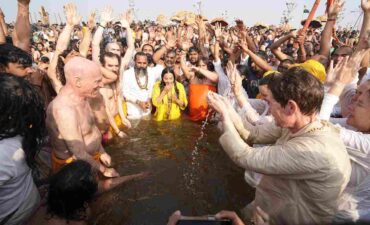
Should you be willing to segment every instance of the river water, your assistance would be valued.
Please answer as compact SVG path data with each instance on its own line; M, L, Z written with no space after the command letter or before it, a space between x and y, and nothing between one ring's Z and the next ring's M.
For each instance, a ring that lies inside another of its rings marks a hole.
M201 133L201 123L196 123L183 119L184 120L165 122L143 121L135 128L127 131L129 138L122 140L115 140L105 149L112 157L114 166L121 175L126 175L146 171L151 171L152 175L141 180L130 181L102 195L91 204L92 214L89 224L104 225L162 225L166 224L168 217L177 209L181 210L183 215L192 216L198 216L208 214L214 214L223 209L237 211L253 200L254 196L254 189L248 186L243 179L243 170L235 165L224 152L218 142L220 133L214 124L206 125L204 136L199 142L197 147L195 144ZM193 153L195 146L198 151L195 158Z

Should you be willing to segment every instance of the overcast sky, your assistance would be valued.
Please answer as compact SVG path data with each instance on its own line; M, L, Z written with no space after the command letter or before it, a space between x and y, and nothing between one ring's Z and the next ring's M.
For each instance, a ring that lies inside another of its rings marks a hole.
M263 22L267 24L279 24L281 16L286 7L286 0L227 0L223 1L219 0L201 0L202 3L203 15L210 19L221 16L226 15L229 22L236 18L240 18L244 20L249 27L257 22ZM78 8L79 13L86 19L88 13L95 9L99 10L106 5L110 5L114 8L116 16L129 7L129 0L35 0L31 0L31 9L32 19L39 18L38 13L40 6L44 6L50 14L50 19L52 23L59 19L59 14L64 22L64 15L62 9L63 5L69 2L75 2ZM200 0L134 0L138 19L155 19L159 14L163 14L169 17L179 10L183 10L196 11L196 4ZM347 0L345 6L344 18L339 25L343 26L354 26L360 14L360 0ZM295 0L296 6L293 15L292 25L295 26L308 14L303 15L303 9L305 4L311 10L314 0ZM6 16L6 21L10 22L15 20L17 5L15 0L0 0L0 6ZM323 15L325 7L325 0L321 0L320 7L316 15ZM360 26L361 19L356 23Z

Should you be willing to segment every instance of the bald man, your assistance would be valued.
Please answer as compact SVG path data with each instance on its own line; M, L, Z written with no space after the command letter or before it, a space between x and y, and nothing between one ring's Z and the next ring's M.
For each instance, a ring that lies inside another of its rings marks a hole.
M101 134L96 125L88 100L97 96L100 88L103 86L102 81L102 76L99 65L82 57L75 57L66 64L64 69L66 78L66 84L60 91L58 95L50 104L47 110L47 117L46 121L51 141L53 146L52 157L52 162L53 172L57 171L64 165L78 159L84 160L90 163L94 168L98 170L106 177L115 177L120 175L112 168L108 168L111 163L111 158L104 150L101 144Z

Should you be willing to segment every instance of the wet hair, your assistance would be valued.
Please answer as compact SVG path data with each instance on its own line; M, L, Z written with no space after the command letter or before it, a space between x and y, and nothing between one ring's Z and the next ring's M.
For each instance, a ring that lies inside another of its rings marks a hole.
M166 86L164 81L163 80L164 75L168 73L172 74L173 75L174 83L175 93L176 91L177 96L179 96L179 91L176 83L176 79L174 70L172 68L166 67L167 68L163 69L161 74L160 91L162 92L165 86Z
M297 67L293 67L281 75L272 77L272 78L268 84L268 88L270 89L275 100L283 107L287 105L289 100L295 101L303 115L312 115L315 113L320 111L322 103L324 96L324 89L320 81L315 77L305 70L301 68Z
M71 221L81 221L87 219L86 211L87 207L87 203L91 201L98 189L98 185L96 177L96 173L94 173L91 166L88 162L81 160L77 160L64 166L54 175L50 179L49 191L47 199L47 211L49 215L54 216Z
M111 58L116 58L118 61L120 66L120 60L121 62L120 56L117 55L117 54L109 52L105 52L102 56L101 54L100 61L103 66L104 66L106 62L105 59L106 57Z
M0 67L7 67L9 63L17 63L26 67L28 67L32 66L32 56L28 53L21 49L11 44L0 44Z
M0 73L0 122L0 140L14 137L18 135L22 137L22 148L24 152L27 165L32 169L36 169L36 162L35 157L45 142L46 133L45 122L45 117L44 102L39 94L37 89L25 79L8 73Z

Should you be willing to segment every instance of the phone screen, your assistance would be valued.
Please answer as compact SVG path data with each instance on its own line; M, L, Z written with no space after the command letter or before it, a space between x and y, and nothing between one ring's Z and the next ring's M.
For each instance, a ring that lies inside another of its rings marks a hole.
M232 225L231 221L227 220L179 220L177 223L177 225Z

